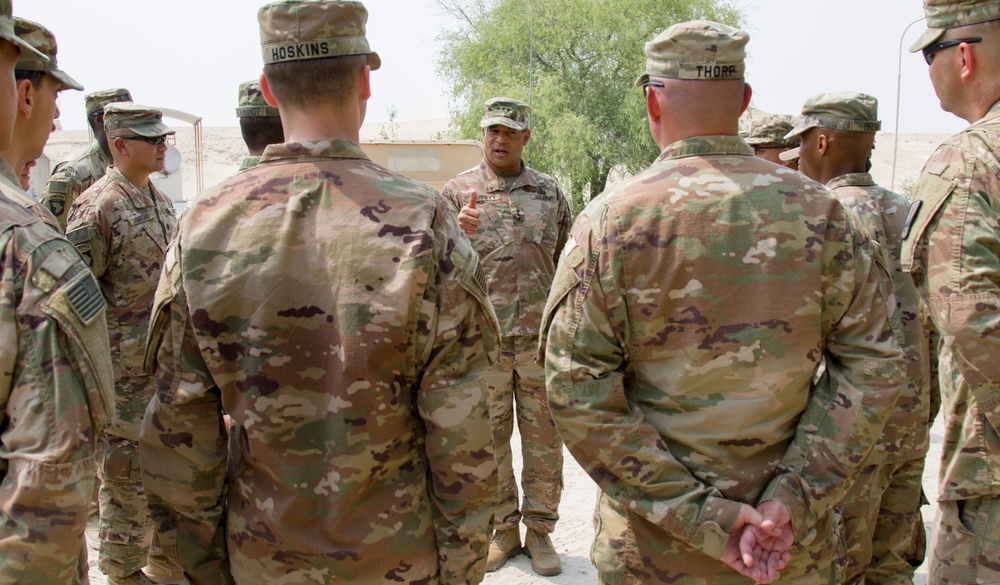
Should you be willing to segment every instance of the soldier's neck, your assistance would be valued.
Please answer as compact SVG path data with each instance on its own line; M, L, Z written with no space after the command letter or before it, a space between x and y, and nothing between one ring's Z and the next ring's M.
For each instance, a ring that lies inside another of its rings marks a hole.
M115 164L115 167L132 185L141 190L147 190L149 183L149 179L150 173L143 171L119 166Z

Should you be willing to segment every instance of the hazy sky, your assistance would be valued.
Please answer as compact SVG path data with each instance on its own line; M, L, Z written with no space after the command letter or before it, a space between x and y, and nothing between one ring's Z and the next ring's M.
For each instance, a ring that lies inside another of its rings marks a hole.
M259 76L262 65L255 11L264 1L245 0L14 0L14 14L48 25L58 37L60 66L86 87L85 92L65 91L60 96L61 120L66 129L84 129L83 93L119 86L130 88L137 102L176 109L203 117L205 126L236 126L234 110L238 83ZM895 128L897 73L900 39L906 26L923 15L920 0L734 0L746 13L746 31L750 32L748 78L755 91L754 106L773 113L798 113L805 98L824 91L859 90L877 96L884 131ZM449 115L448 91L436 74L439 32L454 25L431 0L369 0L368 35L372 48L380 54L384 66L372 74L373 97L368 106L368 122L385 121L389 107L397 107L399 121L445 118ZM905 51L925 27L920 22L908 30L903 45L901 132L953 133L965 127L965 122L940 110L921 55ZM644 56L636 54L636 75L644 68Z

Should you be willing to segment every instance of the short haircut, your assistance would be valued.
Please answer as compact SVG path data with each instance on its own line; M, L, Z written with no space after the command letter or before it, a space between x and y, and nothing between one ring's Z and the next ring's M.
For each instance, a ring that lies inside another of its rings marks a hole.
M345 104L356 87L358 73L368 62L368 55L353 55L327 58L273 63L264 65L264 74L275 98L281 105L301 109L325 103L340 106Z
M267 146L273 144L279 144L284 142L283 128L280 117L272 116L270 117L248 117L240 118L240 127L243 139L250 151L261 151Z
M37 90L42 86L43 80L47 73L43 71L23 70L19 70L15 69L14 73L16 84L25 79L29 80L33 88Z

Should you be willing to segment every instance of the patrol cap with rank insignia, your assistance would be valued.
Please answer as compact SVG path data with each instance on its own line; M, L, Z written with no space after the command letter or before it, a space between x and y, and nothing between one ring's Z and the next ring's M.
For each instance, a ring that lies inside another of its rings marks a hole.
M796 127L784 137L788 139L799 135L812 127L820 127L843 131L873 133L878 132L881 128L881 124L877 117L877 99L871 95L855 92L832 92L816 95L806 100L802 112L802 119Z
M236 109L236 114L239 118L262 117L278 117L279 113L278 108L269 105L264 98L261 91L259 81L254 80L241 83L238 90L238 106Z
M105 106L110 103L129 102L133 101L131 94L127 89L121 88L115 88L91 93L84 96L86 113L90 116L98 112L103 112Z
M167 135L175 134L175 131L162 123L162 112L155 108L132 103L113 103L105 106L104 113L105 130L110 138L125 136L157 137Z
M481 128L487 128L496 125L501 125L518 131L522 131L530 127L530 119L531 107L526 103L521 101L503 97L495 97L485 102L485 112L480 124Z
M320 0L286 0L265 5L257 12L264 65L275 63L354 55L368 55L368 63L372 70L379 69L381 62L379 56L370 49L365 33L365 26L368 16L365 6L361 2Z
M749 39L747 33L730 26L710 21L691 21L673 25L645 44L645 53L647 57L646 71L636 81L635 86L645 86L651 76L687 80L731 80L744 78L745 47Z
M22 56L30 55L38 59L48 60L48 57L17 36L14 29L14 19L12 15L12 4L11 0L0 0L0 39L10 42L18 47Z
M910 52L915 52L923 50L940 39L948 29L991 21L1000 19L1000 0L924 0L924 9L928 28L910 48Z
M20 18L14 18L15 33L45 57L39 57L27 52L22 52L14 70L43 72L51 76L67 88L78 90L84 90L83 86L66 73L58 68L57 61L57 44L53 33L41 24Z

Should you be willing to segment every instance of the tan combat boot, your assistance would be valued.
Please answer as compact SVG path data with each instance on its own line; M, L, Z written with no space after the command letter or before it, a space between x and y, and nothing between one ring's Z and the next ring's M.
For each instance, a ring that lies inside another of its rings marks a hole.
M489 547L488 557L486 570L489 572L495 571L504 565L509 557L515 556L521 552L521 543L518 526L509 529L495 532Z
M544 576L553 576L561 573L561 562L548 535L538 533L529 528L526 533L525 544L525 554L532 559L532 568L535 573Z
M142 571L137 571L125 577L116 577L109 575L106 576L107 582L108 585L154 585L146 576Z

